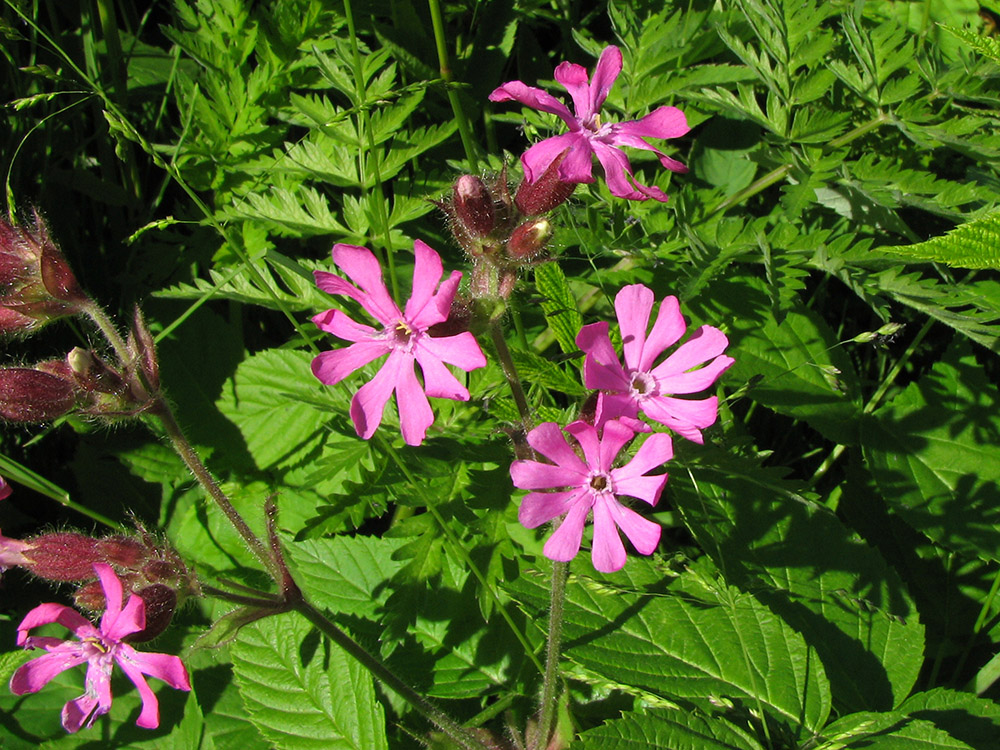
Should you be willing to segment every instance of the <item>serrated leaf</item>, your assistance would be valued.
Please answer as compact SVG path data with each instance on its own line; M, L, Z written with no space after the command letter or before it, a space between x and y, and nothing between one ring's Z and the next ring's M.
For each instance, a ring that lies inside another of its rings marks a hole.
M917 262L941 262L951 266L976 269L989 268L1000 269L1000 212L994 212L982 218L963 224L945 235L912 245L884 247L879 250L906 257Z
M688 592L642 591L646 584L629 587L631 578L650 574L650 562L636 557L616 577L623 587L617 590L583 584L568 586L564 617L564 656L612 682L627 684L661 697L707 701L710 697L738 699L749 708L763 706L801 735L822 727L830 711L830 695L824 669L815 651L793 630L753 597L727 588L704 593L704 599L690 600ZM528 617L537 617L547 605L548 593L546 582L523 575L508 586L513 597L525 604ZM682 576L681 580L693 581L692 576Z
M564 353L570 353L579 351L574 339L582 326L582 317L578 310L575 296L571 291L565 276L559 265L553 262L538 266L534 273L536 289L543 298L542 305L547 321Z
M900 579L875 550L854 535L834 515L796 491L796 485L749 463L728 461L715 468L690 466L690 482L676 471L671 478L672 497L689 528L730 582L754 593L807 639L817 650L825 666L837 705L855 710L873 707L889 709L910 692L924 661L924 629L918 619L915 605Z
M954 346L929 374L913 384L863 424L862 446L882 496L906 522L946 548L987 559L1000 560L1000 443L995 439L1000 430L1000 397L966 345Z
M995 701L981 698L969 693L941 688L912 695L897 708L899 712L906 713L917 719L930 722L953 737L978 750L987 750L995 744L1000 734L1000 706Z
M844 716L823 729L820 738L830 743L819 747L831 746L840 750L862 749L867 750L973 750L970 746L950 736L927 721L916 720L900 712L874 713L865 712Z
M338 646L320 639L311 624L297 614L287 614L268 618L243 628L231 651L237 684L249 717L267 739L284 750L388 750L382 706L377 701L370 673Z
M592 750L648 750L652 748L669 748L673 750L760 750L761 746L757 740L720 717L713 717L677 710L661 710L639 714L631 713L580 734L577 741L581 743L580 747Z
M305 352L289 350L265 350L240 363L234 378L227 383L222 396L217 403L220 411L238 427L259 468L267 468L316 442L329 416L322 408L325 403L323 387L312 374L310 368L311 356Z

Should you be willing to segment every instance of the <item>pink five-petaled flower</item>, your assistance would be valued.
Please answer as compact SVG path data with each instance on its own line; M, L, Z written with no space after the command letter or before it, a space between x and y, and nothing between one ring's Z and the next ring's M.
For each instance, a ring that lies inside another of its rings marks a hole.
M667 474L647 476L647 472L669 460L673 455L671 438L665 433L650 434L631 461L618 469L612 466L624 445L636 434L621 421L611 420L604 425L602 434L593 426L581 421L570 423L564 430L574 437L583 454L582 460L569 445L556 423L543 423L527 434L528 443L537 453L549 459L553 464L521 459L512 463L510 473L516 487L531 490L566 489L554 492L530 492L523 500L519 509L519 521L529 529L561 516L565 517L543 546L545 556L555 561L569 561L579 552L585 520L592 511L594 531L592 563L601 572L614 572L625 566L626 552L618 532L620 528L640 553L651 554L660 540L661 527L621 504L617 496L627 495L655 505L667 481Z
M495 102L515 100L529 107L556 115L566 123L571 131L544 140L531 147L520 157L528 183L534 183L556 158L565 152L565 156L558 168L559 177L567 183L590 183L594 181L592 174L592 157L596 155L604 169L606 180L612 195L632 200L654 199L665 203L667 196L659 188L643 185L635 180L629 160L620 147L627 146L653 152L667 169L678 172L688 171L683 164L667 156L644 139L649 138L676 138L689 131L685 115L676 107L662 106L639 120L602 124L599 112L622 68L622 54L618 47L608 46L603 51L590 82L585 68L569 62L561 62L554 72L555 79L567 89L573 99L575 115L561 101L542 90L514 80L504 84L490 94L489 99Z
M321 382L331 385L383 355L389 355L374 379L364 385L353 397L350 413L359 436L369 440L381 422L384 408L391 394L395 391L403 438L408 445L420 445L434 417L426 396L464 401L469 399L469 392L446 367L447 362L467 372L486 365L486 360L474 336L468 330L451 336L434 337L428 334L429 327L446 321L462 274L456 270L438 286L443 270L439 254L418 239L414 244L415 262L411 296L402 313L386 288L378 261L368 249L338 243L332 250L333 260L357 286L332 273L316 271L315 276L319 288L331 294L345 295L355 300L382 326L378 329L356 322L339 310L329 310L314 317L313 322L322 330L353 343L348 348L320 353L312 362L312 371ZM422 388L415 375L414 362L420 364L424 383Z
M607 321L583 326L576 339L577 345L585 352L584 381L586 387L603 391L599 398L596 423L621 417L636 417L639 411L693 442L703 443L701 430L717 421L718 398L692 399L673 398L670 394L692 394L708 388L735 360L723 354L729 340L719 329L703 325L683 344L660 364L655 366L657 358L684 335L687 325L680 312L678 299L671 295L662 301L655 323L647 336L647 328L654 301L654 293L641 283L622 288L614 301L621 333L625 363L623 367L610 341Z
M106 609L98 628L73 609L56 603L42 604L30 611L18 628L18 644L29 649L42 647L47 653L22 665L11 678L10 690L17 695L37 692L61 672L87 661L86 693L64 705L61 722L68 732L75 732L85 725L90 727L96 718L108 712L112 704L111 673L115 662L137 688L142 699L142 709L137 721L138 726L151 729L159 726L159 707L157 699L143 675L155 677L180 690L191 690L187 671L178 656L156 653L140 652L123 642L124 638L145 628L145 604L139 596L131 595L126 605L122 607L123 590L120 580L109 565L97 562L93 567L100 580L106 599ZM70 629L79 640L74 642L46 636L28 636L29 629L56 622Z

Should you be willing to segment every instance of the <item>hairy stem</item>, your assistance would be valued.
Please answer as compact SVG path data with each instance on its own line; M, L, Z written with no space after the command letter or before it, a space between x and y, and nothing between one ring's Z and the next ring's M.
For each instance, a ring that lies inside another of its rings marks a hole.
M452 85L453 77L449 62L445 32L439 0L428 0L434 33L441 77L447 87L448 98L451 105L469 166L473 172L478 172L479 165L469 123L463 110L457 92Z
M525 435L532 429L532 420L529 408L523 388L509 349L504 338L499 321L494 321L490 326L491 339L497 352L498 359L508 383L520 416Z
M567 562L554 562L551 585L549 625L546 653L546 663L541 704L541 714L539 723L538 746L543 748L548 746L548 742L552 733L556 707L561 687L560 683L559 666L566 585L570 566Z

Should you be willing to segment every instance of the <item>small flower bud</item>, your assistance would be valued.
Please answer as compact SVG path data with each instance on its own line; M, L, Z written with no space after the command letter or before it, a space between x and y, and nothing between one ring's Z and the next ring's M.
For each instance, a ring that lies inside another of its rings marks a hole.
M116 568L123 568L131 570L139 570L148 558L149 552L144 545L134 538L123 535L113 535L96 541L95 549L99 560L107 563Z
M515 229L507 243L507 253L511 258L519 260L530 260L538 256L544 249L552 234L551 226L547 220L543 219L526 221Z
M146 386L154 391L158 391L160 386L160 379L156 347L154 339L146 324L140 308L136 306L134 312L132 325L127 344L128 349L133 358L136 368L141 374Z
M75 405L75 390L72 382L53 374L30 368L0 368L0 418L16 422L40 422L49 421L72 411Z
M470 236L477 237L484 237L490 234L495 225L495 217L493 199L484 182L479 178L472 175L462 175L455 183L453 189L453 206L455 217Z
M524 216L529 217L537 216L549 212L566 201L576 188L576 183L567 183L559 178L559 167L568 152L567 150L554 159L546 169L533 183L525 179L516 190L515 203L518 209Z
M174 590L165 585L157 583L135 592L145 603L145 629L128 636L124 639L132 643L139 643L149 641L160 635L170 623L177 606L177 596Z

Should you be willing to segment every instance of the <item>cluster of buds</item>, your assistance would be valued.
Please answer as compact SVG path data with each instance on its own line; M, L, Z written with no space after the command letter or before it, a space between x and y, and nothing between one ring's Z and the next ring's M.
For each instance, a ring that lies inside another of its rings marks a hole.
M520 269L545 260L545 248L552 234L550 222L543 216L566 201L577 185L561 181L558 174L560 156L534 182L522 181L512 197L505 172L485 180L472 175L463 175L454 183L451 198L436 203L447 216L451 233L473 261L471 276L471 293L476 299L509 297Z
M25 423L49 421L71 413L92 417L110 418L132 416L154 408L158 402L159 373L153 338L137 308L126 345L128 361L117 366L110 365L93 351L76 347L62 359L45 361L32 368L0 368L0 419Z
M41 217L35 212L32 226L16 226L0 220L0 333L26 333L56 319L79 314L89 302L60 249L55 245Z
M148 532L138 524L135 535L118 534L97 538L70 531L45 533L23 540L16 540L0 536L0 570L10 567L19 567L44 580L79 585L74 597L77 605L92 612L100 612L106 608L103 591L94 569L95 562L111 565L121 580L126 593L137 594L145 603L146 625L143 630L128 637L130 641L141 642L153 639L168 626L176 609L189 596L199 594L197 580L174 550Z

